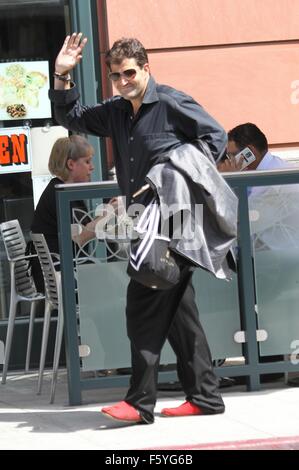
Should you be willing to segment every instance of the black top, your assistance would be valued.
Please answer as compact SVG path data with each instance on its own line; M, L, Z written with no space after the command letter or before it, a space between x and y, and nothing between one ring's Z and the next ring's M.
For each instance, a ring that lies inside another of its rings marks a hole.
M50 252L59 253L58 231L56 202L55 189L55 185L64 183L59 178L55 177L49 183L42 194L35 210L33 221L31 227L31 231L34 233L43 233L46 239ZM71 201L71 210L76 209L82 210L86 212L86 207L83 201ZM78 219L81 220L83 215L78 211L76 214Z
M92 107L81 105L78 100L80 96L76 84L69 90L49 90L49 98L54 102L56 120L62 125L68 129L79 132L112 138L116 171L119 186L123 194L130 200L133 193L142 186L146 175L155 162L158 155L187 142L192 142L197 139L201 139L207 143L216 161L221 157L225 149L227 140L225 131L193 98L168 86L156 84L154 79L150 77L142 105L135 117L131 102L119 96L115 96Z

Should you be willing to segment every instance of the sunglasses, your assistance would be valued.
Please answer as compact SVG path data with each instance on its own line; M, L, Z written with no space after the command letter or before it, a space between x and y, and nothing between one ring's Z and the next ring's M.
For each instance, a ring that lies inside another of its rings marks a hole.
M117 81L121 78L121 77L127 79L125 80L129 80L133 79L136 75L137 71L134 69L128 69L123 72L110 72L108 75L109 79L116 82Z

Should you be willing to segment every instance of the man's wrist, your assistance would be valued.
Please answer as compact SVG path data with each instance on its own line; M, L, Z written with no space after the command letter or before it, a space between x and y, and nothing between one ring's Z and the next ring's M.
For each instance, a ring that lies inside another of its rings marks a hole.
M54 70L53 77L61 81L66 82L70 82L71 80L71 76L69 72L64 73L60 73Z

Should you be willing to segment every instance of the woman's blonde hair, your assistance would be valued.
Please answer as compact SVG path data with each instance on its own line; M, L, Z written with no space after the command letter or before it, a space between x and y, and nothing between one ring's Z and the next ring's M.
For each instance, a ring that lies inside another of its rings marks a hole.
M51 174L58 177L63 181L67 181L70 172L67 166L67 161L70 159L76 161L80 158L88 156L94 153L94 149L87 140L87 139L79 135L73 135L63 138L59 138L54 144L52 148L49 160L48 167Z

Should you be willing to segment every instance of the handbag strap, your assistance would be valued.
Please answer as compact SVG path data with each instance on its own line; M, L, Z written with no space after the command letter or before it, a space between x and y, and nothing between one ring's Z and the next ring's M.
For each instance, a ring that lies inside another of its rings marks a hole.
M151 216L153 205L153 204L157 204L154 198L151 201L146 207L141 216L135 229L138 233L143 233L147 231L149 226L152 215Z
M143 261L146 257L151 248L158 233L160 218L160 209L158 204L156 201L152 201L146 208L141 217L138 223L135 231L141 235L145 234L141 240L140 244L135 247L136 251L132 248L132 243L130 250L130 262L133 267L138 271Z

